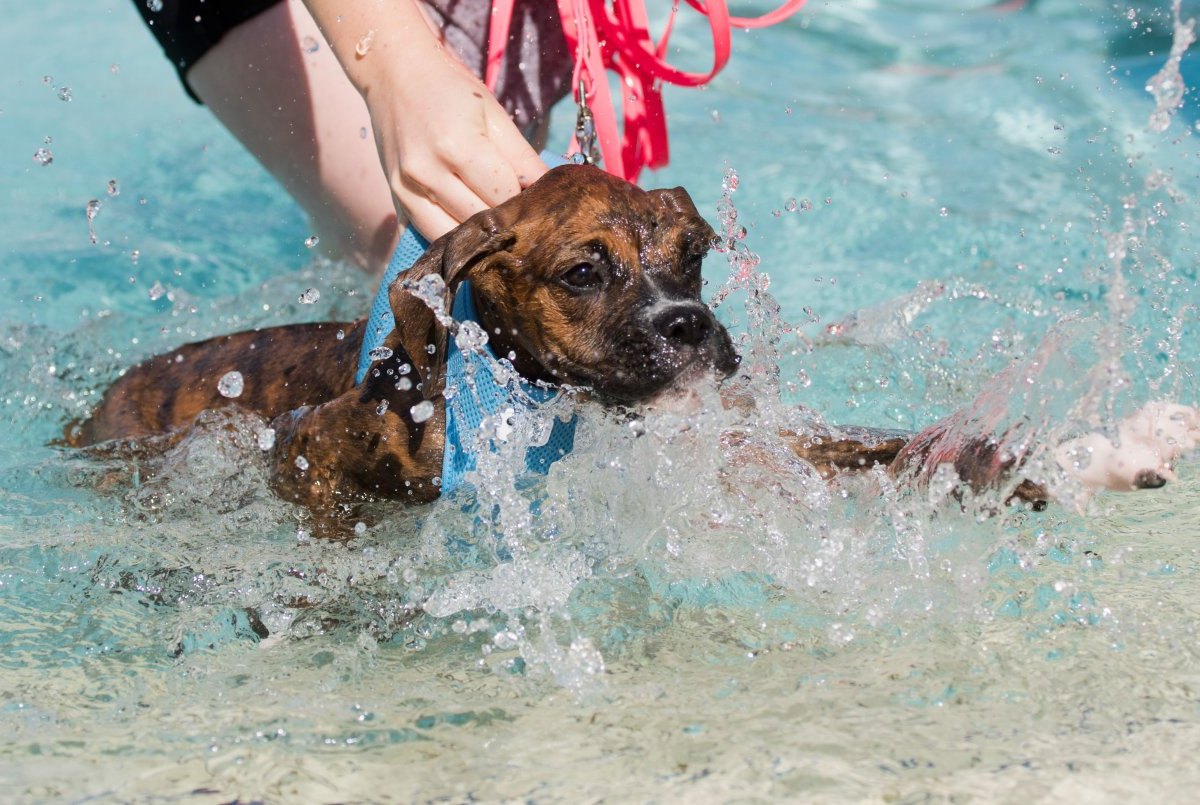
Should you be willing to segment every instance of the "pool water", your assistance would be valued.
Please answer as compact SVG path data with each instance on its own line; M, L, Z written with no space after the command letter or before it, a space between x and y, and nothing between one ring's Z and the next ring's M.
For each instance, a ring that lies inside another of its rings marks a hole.
M1166 63L1177 27L1169 5L1043 0L1004 14L981 0L817 2L785 26L737 34L732 66L704 91L667 91L674 159L645 186L684 185L727 240L706 262L707 291L738 338L755 413L725 413L706 391L695 409L652 413L636 427L585 407L575 452L533 486L516 478L520 460L501 452L482 461L476 492L414 512L376 506L349 545L313 538L303 513L271 496L252 417L213 414L164 456L88 457L51 444L126 365L181 343L246 327L364 315L374 288L354 269L314 257L304 216L227 134L187 99L128 3L105 0L82 7L32 5L8 10L0 68L0 368L0 604L0 779L14 801L465 801L470 799L700 801L1187 800L1200 780L1200 556L1200 472L1185 462L1178 482L1153 493L1085 498L1064 482L1063 503L1040 513L1000 507L996 494L956 500L939 481L919 491L874 475L830 488L792 459L773 433L822 421L914 430L965 406L992 412L1040 446L1083 427L1105 427L1147 398L1196 402L1197 259L1192 243L1200 155L1190 94L1161 131L1146 84ZM693 21L676 32L677 59L698 69L705 62L705 31ZM732 456L715 445L729 427L744 431L748 447ZM563 108L554 123L563 137L573 121Z

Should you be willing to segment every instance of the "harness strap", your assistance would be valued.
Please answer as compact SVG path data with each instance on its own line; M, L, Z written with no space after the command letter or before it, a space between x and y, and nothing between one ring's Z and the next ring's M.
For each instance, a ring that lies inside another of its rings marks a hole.
M446 406L447 429L441 481L442 494L448 494L460 485L467 474L476 468L480 428L486 419L510 413L514 416L539 416L536 409L554 399L558 392L522 382L514 389L497 381L493 373L494 356L489 346L484 345L485 355L461 351L452 337L448 347ZM362 383L373 362L372 353L396 326L388 291L393 282L422 256L430 244L409 225L405 230L384 274L365 327L355 379L355 385ZM569 421L556 419L542 438L529 441L524 467L528 472L546 474L553 463L573 448L576 421L573 416ZM476 316L468 283L462 283L453 299L452 316L459 321L475 320ZM560 156L547 151L541 157L551 166L564 164ZM495 451L494 438L486 433L483 440Z

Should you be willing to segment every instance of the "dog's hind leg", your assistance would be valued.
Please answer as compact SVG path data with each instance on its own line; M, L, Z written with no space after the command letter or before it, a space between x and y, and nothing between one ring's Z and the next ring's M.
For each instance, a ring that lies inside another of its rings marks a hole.
M306 506L318 515L327 515L342 506L376 498L396 499L408 503L426 503L439 497L445 427L445 403L439 392L426 399L421 376L393 333L386 343L392 354L374 364L365 381L334 399L316 406L306 406L281 415L271 423L277 435L273 448L273 483L281 496Z

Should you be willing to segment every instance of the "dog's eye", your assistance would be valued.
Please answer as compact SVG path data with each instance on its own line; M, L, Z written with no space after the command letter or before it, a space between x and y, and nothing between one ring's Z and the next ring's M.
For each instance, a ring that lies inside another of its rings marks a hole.
M590 263L580 263L570 268L560 276L560 281L572 289L581 290L593 289L601 285L603 281L603 276L600 270L594 265Z

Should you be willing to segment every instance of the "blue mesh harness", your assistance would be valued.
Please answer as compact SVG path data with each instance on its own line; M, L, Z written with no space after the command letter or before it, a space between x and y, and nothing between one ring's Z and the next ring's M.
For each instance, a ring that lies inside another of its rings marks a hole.
M442 495L452 493L477 465L476 447L482 440L496 449L489 432L481 441L481 427L486 419L494 427L498 417L514 415L534 409L557 396L557 392L520 381L515 389L497 379L494 373L498 365L488 344L481 348L486 354L461 350L452 336L449 340L446 373L446 433L441 484ZM390 261L373 304L365 330L355 380L356 384L362 382L371 364L370 354L396 326L387 290L400 274L412 266L428 247L428 242L410 226L404 233ZM569 422L555 418L544 442L527 448L525 466L529 472L545 474L552 463L573 449L576 419L573 415ZM478 321L468 282L463 282L457 290L450 313L457 322Z

